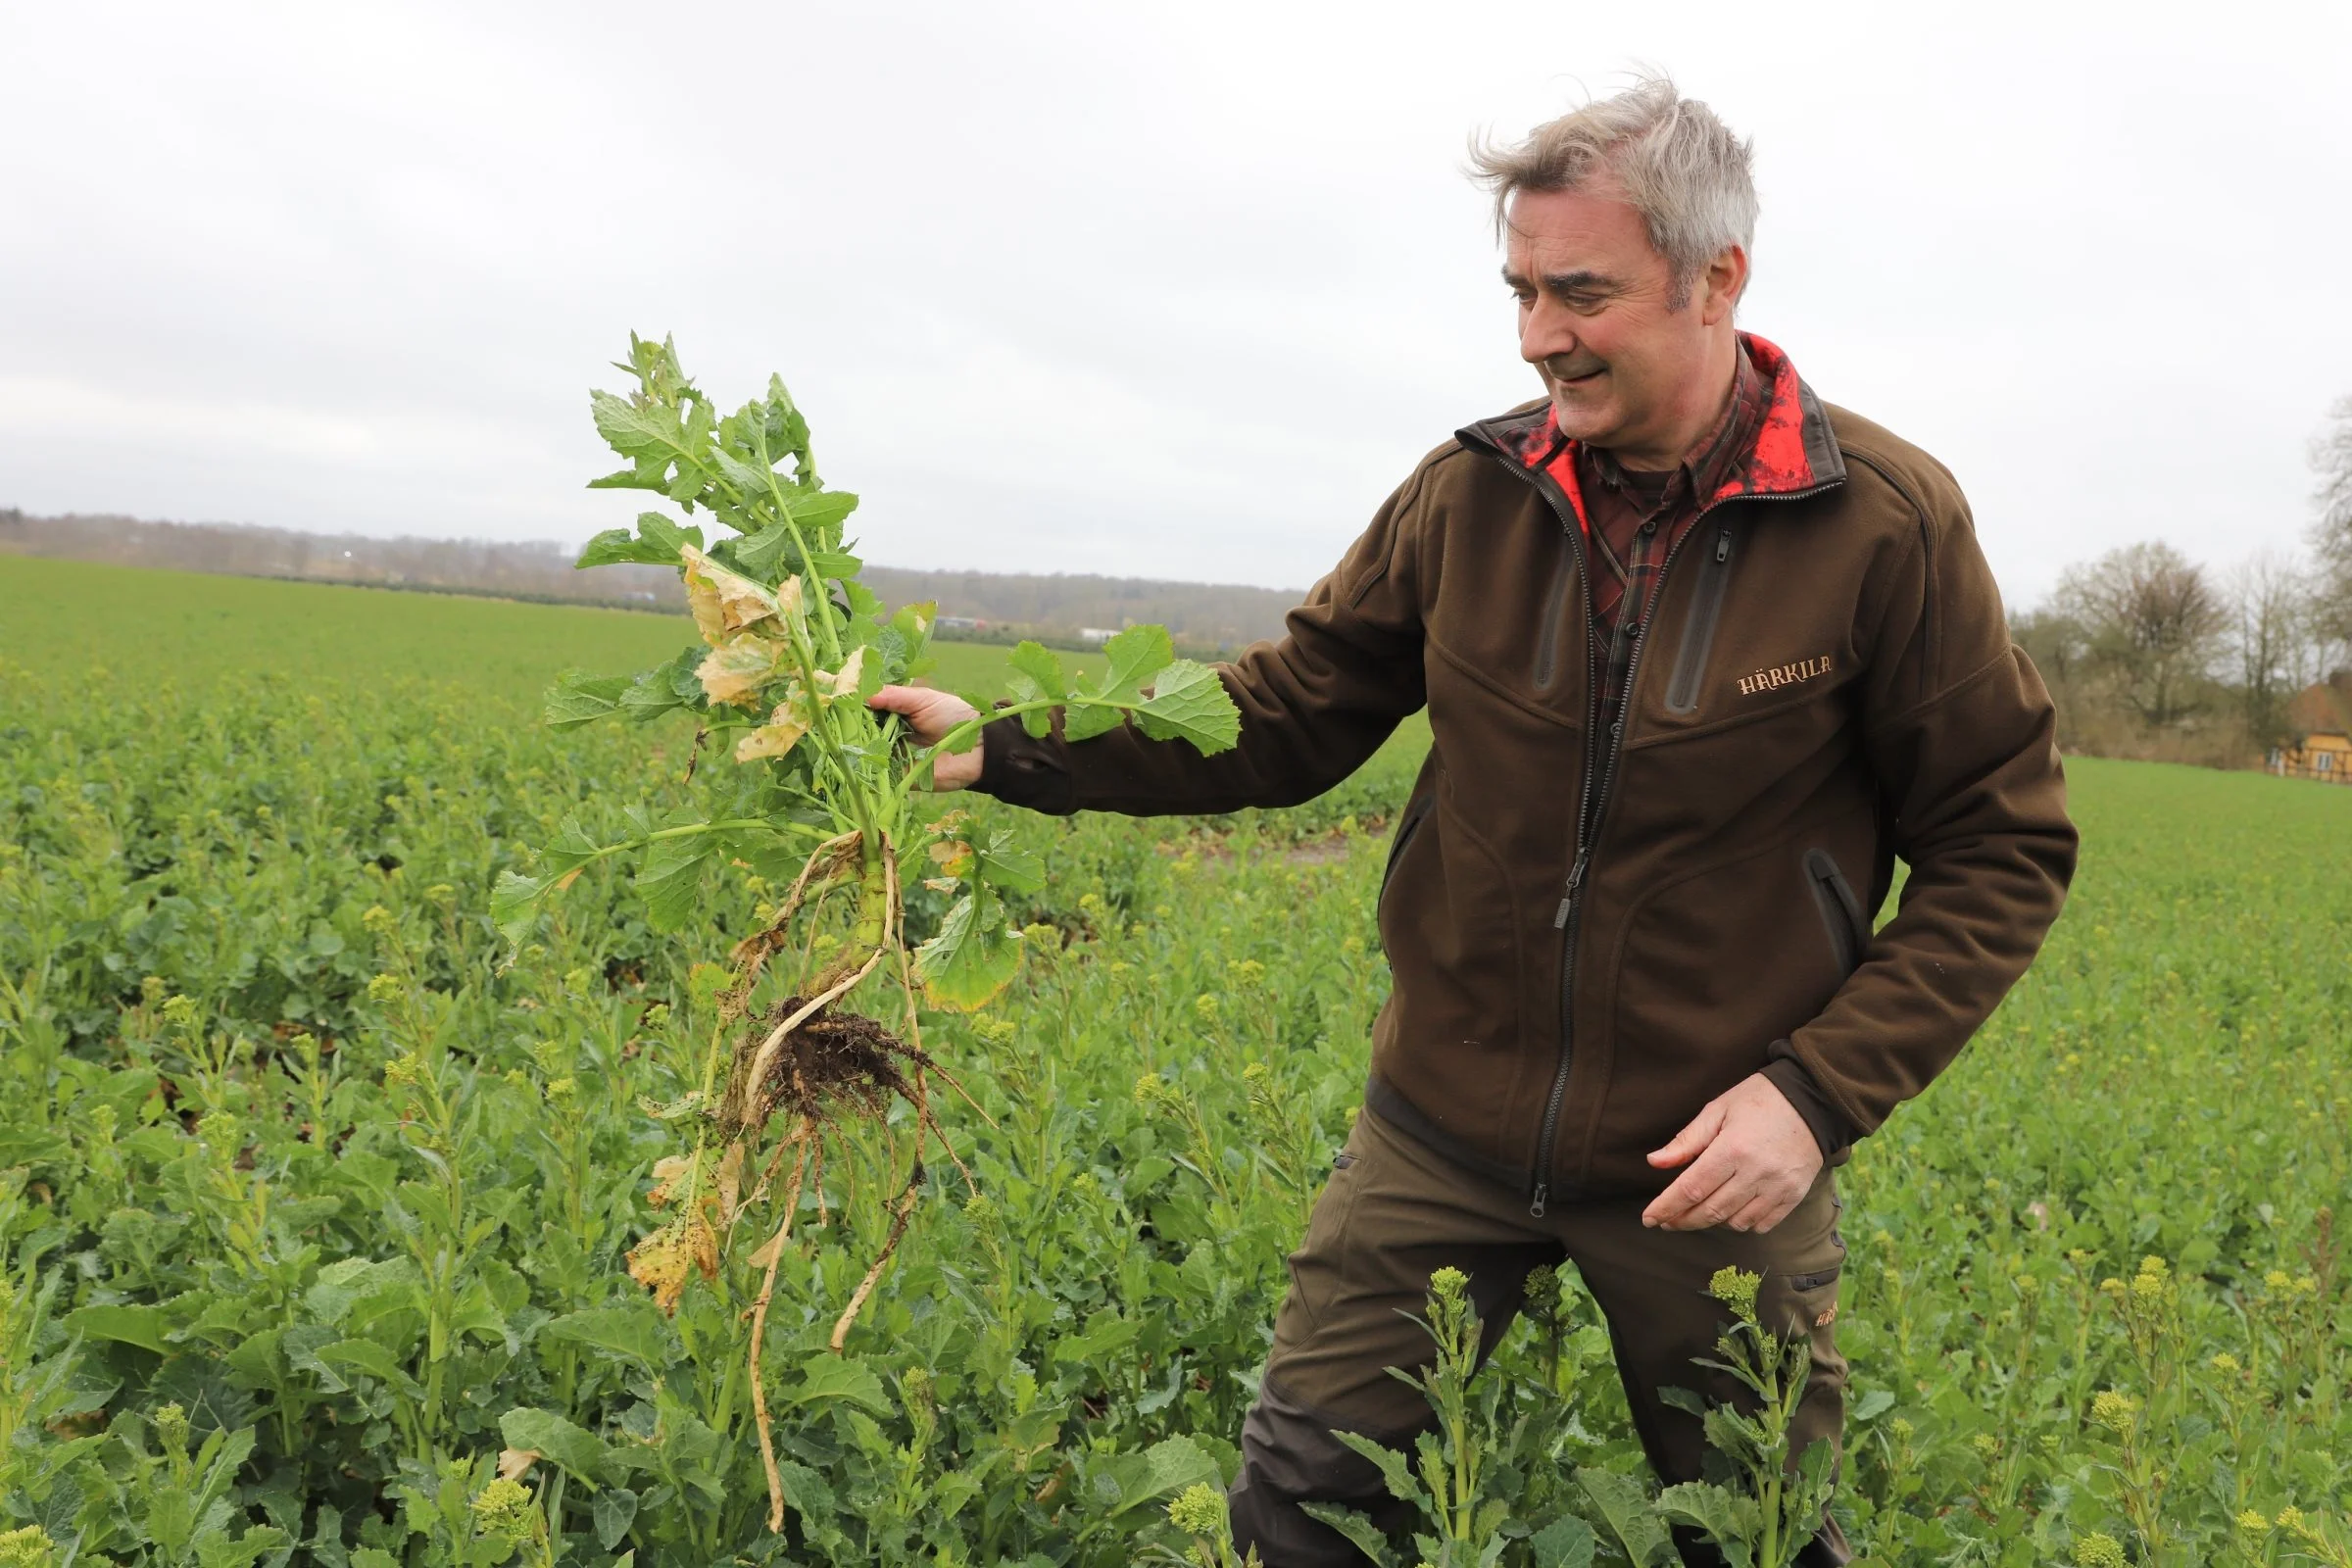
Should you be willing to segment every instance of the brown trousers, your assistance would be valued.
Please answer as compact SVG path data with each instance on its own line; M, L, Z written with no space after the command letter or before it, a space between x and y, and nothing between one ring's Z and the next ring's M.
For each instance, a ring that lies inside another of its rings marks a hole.
M1448 1264L1466 1272L1491 1351L1519 1309L1526 1276L1536 1266L1572 1260L1605 1317L1638 1434L1658 1476L1669 1483L1700 1479L1704 1443L1698 1418L1660 1401L1661 1387L1682 1387L1722 1401L1736 1393L1729 1376L1692 1365L1692 1357L1711 1355L1727 1315L1706 1292L1711 1275L1727 1264L1761 1273L1764 1320L1810 1329L1813 1366L1793 1432L1795 1449L1840 1435L1846 1366L1835 1348L1832 1325L1843 1251L1833 1174L1827 1169L1798 1206L1768 1233L1656 1231L1642 1226L1642 1199L1553 1200L1544 1218L1532 1217L1525 1194L1456 1165L1367 1110L1361 1113L1290 1263L1293 1283L1280 1311L1259 1399L1243 1428L1244 1466L1230 1496L1237 1547L1256 1546L1266 1568L1351 1568L1365 1560L1348 1543L1297 1507L1301 1499L1337 1502L1381 1515L1385 1492L1374 1466L1329 1435L1337 1427L1402 1448L1431 1421L1425 1400L1385 1369L1426 1365L1432 1345L1418 1321L1432 1272ZM1849 1555L1833 1523L1800 1562L1838 1565ZM1717 1559L1677 1536L1691 1564Z

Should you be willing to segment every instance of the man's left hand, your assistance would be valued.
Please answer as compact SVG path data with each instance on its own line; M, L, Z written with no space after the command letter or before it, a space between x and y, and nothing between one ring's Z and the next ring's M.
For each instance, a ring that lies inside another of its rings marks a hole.
M1668 1145L1646 1156L1650 1164L1661 1169L1688 1165L1681 1176L1643 1210L1643 1225L1671 1230L1698 1230L1728 1224L1736 1231L1767 1232L1797 1205L1810 1190L1825 1161L1810 1127L1772 1081L1759 1072L1709 1102Z

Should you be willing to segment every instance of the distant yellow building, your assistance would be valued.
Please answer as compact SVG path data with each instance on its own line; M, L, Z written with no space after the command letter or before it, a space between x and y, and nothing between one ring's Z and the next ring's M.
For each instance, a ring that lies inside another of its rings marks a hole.
M2273 750L2269 760L2269 770L2280 776L2352 784L2352 679L2342 675L2306 689L2289 704L2288 718L2300 740Z
M2305 737L2300 746L2275 749L2271 759L2271 771L2281 776L2317 779L2323 781L2352 784L2352 736L2337 733L2316 732Z

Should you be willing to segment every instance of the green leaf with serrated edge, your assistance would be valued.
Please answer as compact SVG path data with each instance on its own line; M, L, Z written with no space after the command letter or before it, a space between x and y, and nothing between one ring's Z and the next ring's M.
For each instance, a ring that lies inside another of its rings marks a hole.
M854 577L863 564L854 554L812 546L804 557L790 527L779 523L755 534L732 542L728 555L740 569L765 583L780 581L783 577L811 569L819 579L832 580Z
M546 880L509 870L501 873L492 895L490 908L492 921L512 948L519 948L535 922L537 906L549 884Z
M1046 885L1046 873L1041 858L1018 848L1009 829L992 833L985 845L977 847L977 874L984 881L1014 893L1035 894Z
M1892 1407L1896 1401L1893 1392L1884 1389L1873 1389L1862 1394L1846 1419L1853 1424L1873 1420Z
M1036 698L1059 702L1067 700L1068 690L1059 656L1035 641L1023 641L1016 645L1008 661L1011 669L1026 677Z
M590 392L592 418L601 437L619 455L636 461L659 460L665 463L679 457L695 457L685 428L673 407L630 400L603 391Z
M1157 1442L1140 1455L1124 1455L1116 1473L1118 1494L1107 1514L1112 1519L1198 1484L1216 1485L1221 1479L1216 1461L1189 1437L1177 1436Z
M777 1468L780 1489L789 1506L799 1511L805 1520L830 1521L838 1506L832 1489L819 1473L808 1467L792 1461L780 1461Z
M1414 1476L1407 1456L1359 1434L1334 1430L1332 1437L1372 1462L1380 1472L1391 1495L1401 1501L1414 1502L1425 1500L1429 1494Z
M639 564L675 566L681 564L680 546L687 543L699 548L705 542L701 527L679 524L662 513L648 512L639 514L636 533L626 529L611 529L594 536L575 563L575 569L617 564Z
M1082 690L1084 695L1128 706L1141 699L1142 688L1175 660L1172 641L1164 626L1140 625L1127 628L1108 639L1102 650L1108 664L1100 679Z
M514 1408L503 1414L498 1425L509 1447L533 1450L576 1480L598 1488L621 1478L626 1473L627 1461L600 1437L555 1412L533 1408Z
M1573 1515L1563 1515L1527 1539L1534 1568L1591 1568L1596 1549L1597 1539L1590 1524Z
M1216 670L1192 661L1177 661L1158 673L1152 696L1136 709L1136 721L1148 737L1157 740L1184 739L1205 756L1233 749L1238 743L1241 716Z
M863 1362L823 1352L803 1362L801 1383L785 1396L787 1402L797 1405L822 1400L842 1400L864 1408L877 1415L891 1415L895 1408L879 1377Z
M1657 1391L1657 1398L1666 1405L1703 1418L1709 1406L1703 1397L1692 1391L1679 1386L1661 1386Z
M1343 1536L1379 1568L1397 1568L1401 1560L1385 1537L1366 1515L1354 1509L1318 1501L1301 1501L1300 1510Z
M695 699L703 695L695 673L707 649L699 645L664 663L640 673L621 694L617 707L622 716L633 723L646 723L669 711L693 709Z
M1007 985L1019 966L1021 935L1008 928L1004 912L996 892L985 883L977 883L951 907L936 936L916 950L916 968L927 999L937 1007L968 1011L984 1005Z
M1671 1568L1677 1561L1669 1535L1652 1510L1647 1490L1640 1481L1617 1472L1580 1466L1575 1473L1579 1485L1600 1513L1605 1524L1636 1568Z
M645 902L649 923L658 931L671 931L683 925L693 910L700 889L705 865L718 851L718 834L699 834L653 841L633 881Z
M544 722L553 729L568 729L617 713L619 700L631 683L630 677L591 677L580 671L567 671L559 676L556 684L544 694Z
M65 1326L69 1333L86 1338L131 1345L161 1354L171 1353L166 1336L171 1324L163 1306L150 1304L88 1305L66 1315Z
M1654 1503L1659 1516L1669 1521L1701 1531L1723 1555L1729 1568L1755 1568L1753 1543L1761 1533L1761 1513L1755 1501L1709 1483L1685 1483L1662 1490Z
M391 1350L373 1341L359 1339L348 1339L324 1346L312 1352L318 1362L333 1369L355 1371L376 1379L409 1398L421 1397L423 1390L411 1376Z
M626 1536L637 1512L638 1496L632 1490L614 1487L595 1494L591 1510L593 1527L600 1544L608 1551L613 1550Z
M365 1258L347 1258L320 1268L315 1282L302 1298L310 1315L322 1324L338 1324L358 1304L372 1298L402 1290L416 1281L416 1266L405 1257L378 1261Z
M649 1297L638 1295L565 1314L540 1326L539 1337L585 1346L630 1361L652 1373L661 1374L677 1360L683 1351L675 1330Z

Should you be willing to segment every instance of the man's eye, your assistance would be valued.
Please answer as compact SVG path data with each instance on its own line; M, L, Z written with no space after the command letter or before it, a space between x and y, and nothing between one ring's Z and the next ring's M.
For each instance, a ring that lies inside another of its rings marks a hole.
M1571 293L1564 296L1562 302L1568 309L1579 314L1593 314L1605 304L1605 298L1594 294Z

